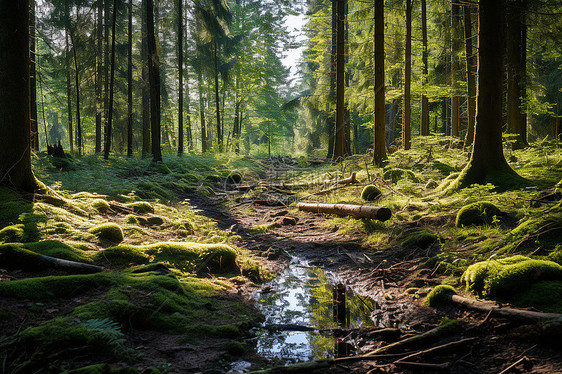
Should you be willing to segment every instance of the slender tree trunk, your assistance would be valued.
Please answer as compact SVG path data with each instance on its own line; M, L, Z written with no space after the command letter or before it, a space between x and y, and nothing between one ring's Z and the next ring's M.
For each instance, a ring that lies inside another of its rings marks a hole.
M508 29L507 36L507 125L508 133L516 135L515 141L512 145L513 149L520 149L527 146L526 135L526 123L523 123L522 112L521 108L523 92L524 80L523 74L522 53L523 48L522 43L522 20L524 12L522 0L510 0L507 13L507 27Z
M472 30L471 7L470 3L463 6L464 16L464 30L467 73L467 98L468 126L467 133L464 144L466 146L471 146L474 139L474 128L476 117L476 60L472 46Z
M336 117L335 138L333 160L335 162L341 162L345 156L345 127L344 129L345 118L345 55L344 36L345 0L336 0L337 4L337 8L336 12L337 16L336 45Z
M81 155L83 146L82 143L81 114L80 116L80 94L79 71L77 57L77 47L75 43L75 39L71 30L70 32L70 36L72 44L73 52L73 57L75 72L76 99L76 143L78 150L78 154Z
M374 56L375 70L374 89L375 93L374 114L374 142L373 163L380 167L387 158L385 138L385 89L384 52L384 0L374 0L374 21L375 25L374 36Z
M331 0L331 35L330 58L330 92L329 90L326 106L326 126L328 137L328 150L327 159L333 159L334 155L336 120L334 112L332 109L335 101L336 101L336 78L337 74L336 59L337 51L336 53L337 39L337 0Z
M213 56L214 60L214 71L215 93L216 115L216 119L217 123L216 127L217 131L217 137L218 151L222 153L222 146L223 140L221 122L220 104L219 91L219 79L218 74L219 76L218 67L218 50L217 41L214 41L214 52Z
M200 119L201 136L202 148L202 153L207 153L207 134L205 116L205 105L203 97L203 93L202 78L200 71L198 74L198 85L199 97Z
M422 22L422 55L423 71L422 82L424 86L427 85L428 79L428 51L427 28L427 9L426 0L421 0ZM425 136L429 135L429 110L428 99L424 92L421 99L421 107L420 130L420 135Z
M104 105L102 95L102 84L103 62L102 64L103 54L103 1L99 0L97 12L97 24L96 28L97 40L96 68L95 83L96 109L95 130L95 152L96 154L101 152L102 133L102 121Z
M112 27L111 58L110 67L111 71L110 74L109 101L108 118L106 132L106 136L104 150L104 159L108 161L111 146L112 134L113 106L114 90L115 56L116 27L117 4L117 0L113 0L113 4Z
M68 25L65 31L65 39L66 44L65 51L66 62L67 78L67 100L68 122L68 127L69 147L71 152L73 152L74 148L73 130L72 107L72 100L71 77L71 63L70 52L69 43L70 45L69 36Z
M344 147L344 152L346 156L352 155L351 144L351 117L348 105L344 99L344 140L345 138ZM349 60L349 33L348 10L348 0L343 0L345 1L344 8L344 45L345 63L347 67ZM345 71L344 75L345 77L345 83L346 91L349 86L350 78L349 70L344 67Z
M528 0L521 0L522 11L521 18L521 62L520 79L521 109L521 118L520 122L521 138L525 145L528 145L527 134L527 20Z
M161 144L160 106L160 63L156 48L156 39L154 25L154 13L153 0L146 0L147 26L147 33L148 41L147 45L148 57L148 63L150 90L151 125L152 145L152 149L153 161L156 162L162 161Z
M451 99L451 136L456 137L460 137L460 99L457 93L460 67L459 66L458 54L460 49L459 40L459 32L458 28L459 20L459 9L458 0L452 0L451 19L451 65L451 83L453 90L453 96Z
M111 54L109 41L110 39L110 0L103 0L104 4L104 44L105 48L104 55L104 117L105 121L104 138L104 155L105 153L105 144L107 144L107 129L109 118L109 98L110 54Z
M150 114L150 99L148 66L149 60L147 34L147 7L146 2L149 0L142 0L141 8L142 7L141 56L142 63L141 67L142 85L141 83L142 96L141 100L142 108L142 157L145 158L151 153Z
M178 103L178 153L179 155L183 154L184 150L184 140L183 117L183 48L183 11L182 6L183 0L178 0L177 7L177 18L178 16L177 32L178 42L177 46L178 50L178 88L179 92Z
M133 0L129 0L128 5L128 67L127 71L128 85L128 98L127 131L127 156L132 158L133 154L133 81L132 77L133 73L132 52L133 54L132 45L133 24L132 21L132 4Z
M477 110L474 143L470 161L459 177L458 183L453 186L467 187L473 184L482 184L491 183L503 188L523 183L522 178L517 175L506 162L503 152L502 141L502 133L503 63L502 54L497 52L503 50L502 35L505 0L480 0L479 4L478 75Z
M30 110L29 79L30 75L29 54L29 0L16 1L0 0L0 48L2 56L0 60L0 109L0 185L8 186L19 190L31 192L38 188L31 166L30 127Z
M410 97L411 75L411 41L412 33L411 29L412 15L411 16L412 8L412 0L406 0L406 30L405 53L405 66L404 71L405 75L404 80L404 104L403 127L403 148L408 151L411 147L411 106Z
M29 37L30 51L30 115L31 137L31 146L34 151L39 151L38 115L37 112L37 94L36 59L36 33L35 20L36 16L35 9L35 0L30 0L30 33Z

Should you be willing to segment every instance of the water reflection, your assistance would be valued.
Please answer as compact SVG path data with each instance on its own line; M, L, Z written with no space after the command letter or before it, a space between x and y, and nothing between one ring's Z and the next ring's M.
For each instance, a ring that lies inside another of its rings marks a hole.
M265 317L264 327L270 327L276 325L295 325L311 327L320 330L337 328L338 324L334 321L333 304L333 284L337 283L331 274L324 273L321 269L309 266L298 259L293 259L287 269L255 295ZM336 340L332 332L307 331L289 331L264 329L258 333L257 348L258 353L269 359L277 359L286 363L291 363L333 357ZM369 316L374 308L374 303L369 300L358 300L357 297L348 295L346 299L347 319L350 323L350 328L355 328L361 326L373 326Z

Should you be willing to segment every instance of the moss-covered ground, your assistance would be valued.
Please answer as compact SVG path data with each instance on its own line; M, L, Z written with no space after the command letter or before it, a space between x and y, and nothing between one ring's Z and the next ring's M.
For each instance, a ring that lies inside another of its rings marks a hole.
M237 295L241 287L253 287L256 276L267 279L267 274L247 250L236 246L237 236L219 229L216 222L194 211L186 198L189 193L200 190L212 193L217 184L233 177L239 182L244 178L255 177L264 170L259 162L243 158L203 156L168 157L162 164L153 164L149 161L116 157L106 163L96 155L60 161L45 157L35 158L35 173L50 189L47 195L21 196L8 189L0 189L0 331L0 360L3 372L82 373L161 373L177 370L177 362L170 362L162 352L184 346L186 351L201 351L201 369L220 369L244 353L249 330L261 317L252 304ZM103 267L104 271L92 274L74 274L41 260L41 255ZM150 336L141 342L138 334Z

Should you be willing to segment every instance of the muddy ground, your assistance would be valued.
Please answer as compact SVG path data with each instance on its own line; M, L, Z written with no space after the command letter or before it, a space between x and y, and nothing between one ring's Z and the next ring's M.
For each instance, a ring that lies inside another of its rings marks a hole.
M343 360L332 364L328 368L308 369L304 372L333 373L399 373L432 372L471 373L562 373L562 351L558 337L545 335L538 327L451 306L432 308L423 305L424 295L441 281L428 269L420 269L420 265L435 253L436 248L407 248L399 247L375 248L361 245L366 232L360 230L344 235L338 233L338 227L325 227L325 216L300 212L289 206L296 198L280 191L254 195L250 198L241 197L240 188L223 185L223 193L213 197L189 196L192 205L203 214L216 220L222 229L232 231L241 236L240 245L256 252L273 271L278 271L286 265L291 255L306 259L310 264L339 275L346 287L359 295L372 298L378 307L370 316L379 328L393 327L400 329L403 337L422 333L436 327L445 317L461 321L459 328L440 338L423 342L420 346L397 350L387 357L376 359ZM346 338L355 342L364 353L391 343L382 339L375 329L350 331ZM403 360L415 363L410 365L396 361L411 353L468 338L467 343L442 353L435 354L429 353ZM256 364L253 368L263 365L263 360L250 353L243 358ZM253 233L252 227L275 224L265 233ZM446 220L435 220L423 224L442 225ZM419 288L416 294L407 294L406 290L413 287Z

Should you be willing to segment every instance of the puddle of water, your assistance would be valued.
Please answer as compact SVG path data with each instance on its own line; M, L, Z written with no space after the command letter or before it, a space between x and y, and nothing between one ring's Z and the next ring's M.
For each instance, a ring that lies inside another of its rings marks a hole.
M293 259L287 269L266 285L256 294L256 298L265 318L264 327L269 327L273 325L296 325L310 327L321 330L337 328L338 324L334 321L333 300L333 285L339 282L329 273L325 273L319 268L311 267L297 259ZM305 331L288 331L264 329L258 332L257 347L257 352L266 358L279 360L285 363L290 363L334 357L336 348L336 338L333 332ZM376 305L372 300L355 296L347 295L346 300L347 317L349 328L356 328L362 326L374 326L369 317Z

